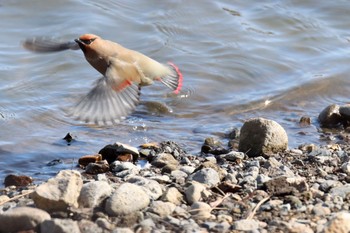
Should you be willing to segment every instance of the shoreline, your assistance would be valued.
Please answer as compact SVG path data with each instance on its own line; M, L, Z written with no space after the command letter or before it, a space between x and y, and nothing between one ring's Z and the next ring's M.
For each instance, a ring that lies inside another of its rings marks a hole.
M229 145L224 145L214 137L205 139L199 156L187 154L176 142L168 141L144 144L138 148L120 143L106 146L100 150L99 154L80 157L79 164L85 169L62 170L56 176L41 184L19 187L11 186L1 190L0 201L0 232L15 232L27 230L31 232L47 232L54 229L60 232L204 232L350 232L350 199L350 145L333 143L319 146L312 144L301 145L297 148L289 149L283 140L284 134L282 129L272 121L260 118L246 121L251 123L250 130L247 123L239 130L231 132ZM149 162L141 168L136 162L141 160ZM244 149L244 140L246 136L249 150ZM271 129L265 130L271 125Z

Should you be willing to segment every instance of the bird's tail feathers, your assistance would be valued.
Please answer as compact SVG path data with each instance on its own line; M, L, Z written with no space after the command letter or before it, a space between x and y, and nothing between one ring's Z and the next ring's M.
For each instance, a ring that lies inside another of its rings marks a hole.
M180 91L182 87L183 83L183 76L181 72L177 66L173 63L172 62L168 62L168 65L172 72L169 74L165 76L160 78L160 81L165 85L174 91L175 94L178 94Z

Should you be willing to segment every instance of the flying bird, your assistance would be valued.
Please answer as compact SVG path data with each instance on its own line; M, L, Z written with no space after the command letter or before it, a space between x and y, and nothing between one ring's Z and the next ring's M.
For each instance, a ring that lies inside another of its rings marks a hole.
M101 125L116 123L133 112L139 102L140 92L141 87L153 84L154 81L159 81L169 88L173 90L176 95L182 89L183 76L178 67L174 64L170 62L166 64L157 62L157 61L139 52L126 48L119 44L108 40L103 39L99 36L92 34L85 34L72 41L67 41L63 42L54 38L44 37L38 37L26 39L22 45L27 49L36 52L56 52L66 50L77 50L80 48L89 64L102 74L102 77L98 79L93 88L82 98L76 104L69 113L75 118L89 123L93 123Z

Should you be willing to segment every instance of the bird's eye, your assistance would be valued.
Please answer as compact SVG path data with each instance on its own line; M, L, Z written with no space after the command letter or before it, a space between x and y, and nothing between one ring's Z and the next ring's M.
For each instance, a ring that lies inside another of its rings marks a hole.
M83 43L88 45L92 43L96 38L91 38L93 39L81 39L81 40Z

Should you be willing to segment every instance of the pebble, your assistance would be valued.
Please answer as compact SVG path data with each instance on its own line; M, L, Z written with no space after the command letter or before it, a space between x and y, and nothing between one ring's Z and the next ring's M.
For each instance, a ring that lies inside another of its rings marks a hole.
M112 189L110 185L106 182L104 181L93 181L83 185L80 194L78 201L80 207L89 208L93 208L98 206L103 200L111 195Z
M162 153L158 155L152 160L151 164L156 167L160 168L164 167L168 165L176 166L177 167L179 163L174 157L172 154L168 153Z
M33 179L31 177L22 175L21 176L10 174L5 177L4 182L5 187L12 186L26 186L32 183L33 181Z
M193 183L185 190L185 196L187 201L190 205L201 200L203 192L205 191L206 187L200 183L195 182L191 182Z
M51 219L51 216L46 211L35 208L29 207L17 207L9 210L1 214L0 215L0 232L15 232L31 230L36 230L43 221Z
M41 232L60 233L80 233L80 230L77 222L71 219L59 219L55 218L57 219L46 220L40 224L40 230Z
M166 202L170 202L176 205L180 205L183 201L183 195L177 188L173 187L169 187L164 193L161 199Z
M191 206L191 208L190 212L192 216L196 219L200 219L203 220L207 219L211 217L211 210L212 210L211 206L206 203L202 202L194 202Z
M148 194L150 199L152 200L156 200L163 195L163 189L162 187L157 181L148 179L140 176L133 176L128 178L124 181L135 184L139 186Z
M210 186L208 187L212 187L216 185L220 182L220 178L218 172L215 170L211 168L204 168L194 173L190 176L189 175L189 180L197 181L198 182Z
M149 211L158 215L163 218L164 217L170 215L175 210L176 206L176 205L170 202L158 201L153 201L151 205L150 206Z
M328 106L324 109L322 111L319 115L318 118L319 123L324 127L333 127L339 125L342 119L342 118L339 111L340 106L336 104L333 104Z
M242 219L242 220L235 221L232 226L233 229L237 231L251 232L256 231L259 227L259 222L255 220Z

